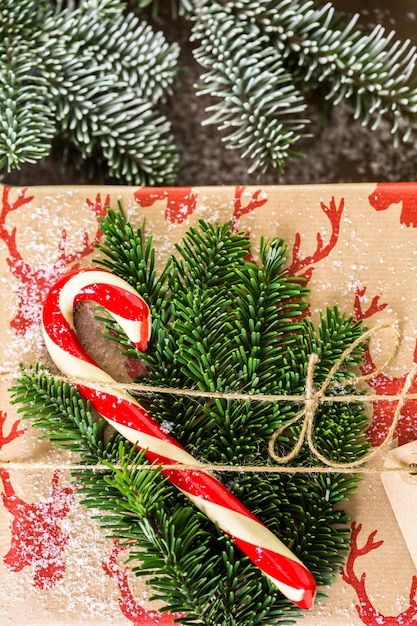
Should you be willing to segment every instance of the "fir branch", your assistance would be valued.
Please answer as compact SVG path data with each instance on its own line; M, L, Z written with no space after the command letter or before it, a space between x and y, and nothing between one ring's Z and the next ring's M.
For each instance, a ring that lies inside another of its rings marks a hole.
M417 107L417 82L412 77L417 58L416 48L409 40L402 42L395 38L395 31L385 32L383 27L378 25L367 35L357 28L358 14L347 20L328 2L321 6L311 0L241 0L232 3L225 0L226 5L233 7L240 19L244 15L248 21L253 21L268 35L270 43L294 69L293 73L296 84L303 80L308 84L319 84L325 92L325 98L336 104L344 100L353 107L355 117L365 126L371 124L375 130L382 119L390 119L394 140L407 139L415 126ZM405 130L400 125L401 119L405 124Z
M106 15L109 17L114 17L121 13L120 12L126 8L126 3L122 0L49 0L49 3L53 5L55 9L54 12L57 14L65 10L74 11L79 9L84 10L91 10L89 9L98 10L102 15Z
M357 481L351 481L341 474L303 476L296 474L292 476L276 474L269 476L243 474L234 484L235 493L261 520L270 525L271 530L277 534L285 537L285 542L292 546L296 553L314 573L318 586L331 584L336 570L342 566L349 548L349 536L348 518L343 510L333 507L352 491Z
M175 289L184 294L196 286L200 288L217 288L222 287L226 292L238 279L236 271L250 250L250 240L248 236L242 236L242 233L232 233L231 224L215 225L199 220L199 228L190 227L180 245L176 243L176 249L181 255L171 259L177 270Z
M167 43L161 33L155 33L152 28L131 14L124 16L122 3L99 0L56 5L54 12L52 5L40 3L39 14L29 0L25 0L28 12L22 11L22 23L18 11L1 9L4 27L16 31L17 59L21 66L19 79L29 84L27 98L9 87L0 105L0 140L6 144L8 157L2 164L8 166L9 171L25 161L32 161L48 153L52 136L58 133L75 145L84 159L94 154L106 162L110 175L130 184L161 185L174 183L179 159L170 134L170 123L157 109L170 92L177 72L178 45ZM16 82L7 59L3 54L0 58L0 76L7 76L6 85ZM33 23L27 18L31 10L34 15ZM17 106L20 117L16 121L14 113Z
M0 169L7 167L8 171L19 167L21 163L32 163L49 153L52 138L56 131L54 116L54 103L49 94L47 81L38 74L31 52L26 43L17 34L11 39L9 34L0 40L0 104L0 159Z
M119 202L119 210L115 211L109 208L105 217L100 218L100 227L103 234L102 242L96 246L105 257L95 260L96 264L115 273L132 285L142 295L149 305L153 319L152 334L153 338L158 336L160 322L163 327L170 316L170 301L167 296L169 288L169 281L172 281L176 273L169 262L158 277L155 267L156 253L149 235L145 241L143 231L139 228L135 232L127 219ZM108 324L111 332L106 335L109 339L115 339L124 344L126 355L132 352L131 345L126 339L123 333L119 333L112 320L106 315L102 320ZM137 356L136 351L133 356Z
M144 463L143 453L127 453L122 449L117 467L106 461L111 474L96 474L95 480L85 485L83 492L83 502L90 508L102 510L99 519L109 535L130 548L129 560L135 575L148 577L148 582L154 591L152 598L166 602L170 611L186 613L179 621L184 624L251 626L263 624L291 624L299 612L286 601L277 598L277 592L269 582L259 576L257 569L244 557L237 556L232 541L212 529L206 517L191 507L160 474L159 470L142 470L137 468Z
M170 131L170 121L161 112L161 105L172 92L178 72L179 45L167 41L144 21L125 11L125 3L115 0L0 0L0 168L10 171L27 162L32 163L49 153L53 137L57 135L75 146L82 159L96 158L107 166L109 175L128 184L160 185L175 184L178 167L178 156ZM214 103L206 108L208 116L204 123L217 125L227 148L239 151L249 164L249 171L261 173L270 167L282 172L289 159L300 154L296 148L297 141L306 136L309 120L305 113L309 92L318 88L325 101L348 103L357 121L375 130L383 119L390 122L394 144L408 139L416 127L417 110L416 49L409 41L402 42L378 25L371 33L365 33L357 26L358 16L347 19L328 2L324 4L310 0L170 0L172 16L182 15L192 23L191 41L198 42L194 54L203 72L196 92L211 96ZM138 0L138 11L153 4L154 16L160 8L159 0Z
M300 118L299 114L305 110L307 104L283 65L280 54L271 46L267 36L255 25L239 19L239 15L233 15L233 7L228 4L223 6L217 2L205 2L196 14L192 40L199 39L199 46L194 52L195 57L202 67L209 70L201 78L200 94L209 94L219 101L206 109L213 113L204 123L217 124L221 131L227 131L224 140L228 148L240 150L243 158L248 157L253 161L249 170L262 172L271 165L281 172L287 159L297 154L292 147L301 137L306 135L304 130L308 120Z
M65 383L53 381L44 370L37 368L23 376L13 389L13 402L20 404L19 410L24 419L31 419L34 427L48 430L48 438L55 444L77 451L81 456L81 463L92 465L100 463L106 468L76 470L75 476L83 504L94 511L102 526L109 536L130 547L130 560L136 575L150 577L149 583L154 591L153 598L167 602L169 610L186 612L180 623L187 624L203 623L207 626L218 623L244 626L254 626L258 624L291 624L298 611L287 601L281 599L271 583L262 578L257 568L245 558L237 558L231 541L211 528L207 518L190 506L161 475L159 468L142 469L138 466L147 465L143 452L138 452L119 436L103 449L103 421L94 424L88 406L75 390ZM74 434L78 439L78 446L74 447ZM213 588L217 599L213 602Z
M0 43L7 37L13 42L15 37L24 40L28 37L35 35L37 30L41 29L43 20L50 14L50 4L49 0L26 0L18 3L14 0L1 0L0 23Z
M33 427L44 431L40 436L41 440L47 438L55 445L80 454L82 458L81 463L88 464L95 464L104 460L112 460L119 456L121 436L108 437L106 420L99 418L95 418L92 413L91 406L74 387L65 382L54 380L49 371L39 365L31 369L24 371L21 377L12 388L12 403L19 405L18 412L22 414L23 419L30 419ZM124 446L131 447L126 441Z
M96 264L116 273L140 292L150 305L154 304L154 293L160 294L157 285L162 279L157 280L155 266L155 249L153 248L151 235L145 241L141 228L134 231L127 219L120 202L118 212L108 207L106 216L100 218L100 229L103 234L102 242L96 245L105 257L95 260Z
M84 159L99 150L107 164L110 175L131 184L160 185L174 183L178 164L178 157L169 133L170 127L168 120L155 110L155 105L166 96L173 82L176 72L174 68L178 52L177 46L168 46L161 33L154 33L150 27L133 16L113 18L110 23L96 18L96 11L84 6L77 11L64 11L50 19L44 26L48 36L41 50L44 72L50 81L58 104L58 117L62 132L70 137L80 150Z
M103 117L97 130L97 135L100 139L100 148L108 165L109 174L116 178L125 180L130 184L140 181L142 185L158 186L173 184L175 180L178 163L178 156L172 142L172 138L169 134L170 125L165 116L155 113L148 102L138 100L134 92L127 90L110 98L105 96L96 100L97 110L103 112Z
M313 348L319 356L314 382L321 383L331 368L362 331L362 326L334 309L322 314L318 329L304 317L306 291L300 280L287 274L284 242L278 239L262 240L259 266L247 259L249 237L232 232L230 223L223 226L200 222L198 228L190 229L158 277L155 271L155 252L150 238L144 239L142 229L134 231L123 213L110 210L101 224L105 236L99 247L106 257L98 263L124 277L142 293L150 295L150 305L156 313L150 346L145 354L129 353L144 360L154 384L209 389L263 391L303 395L308 355ZM87 468L74 477L82 486L83 504L95 510L106 533L129 547L132 568L137 576L148 576L155 598L167 603L167 610L186 612L180 623L237 626L288 624L300 614L238 549L181 494L122 437L114 435L106 445L102 420L93 417L88 406L70 386L56 383L40 368L25 374L15 387L13 401L21 405L21 414L45 430L53 442L80 453L82 463L105 465L102 472ZM265 474L225 472L220 476L232 492L298 555L321 584L329 584L343 562L349 543L348 520L339 503L349 497L359 478L336 474L305 475ZM268 465L267 443L275 429L293 420L300 408L298 403L241 402L217 398L210 401L154 394L141 398L141 403L198 458L213 463ZM318 449L334 461L348 462L360 458L367 450L365 411L360 401L320 407L316 414L314 440ZM357 346L329 386L329 393L340 394L351 379L351 368L360 364L364 346ZM300 427L293 423L279 438L278 445L285 450L291 449ZM319 462L305 445L295 463L308 467ZM105 323L124 351L128 350L127 340L108 319Z
M83 3L78 11L63 10L57 15L51 16L45 24L42 36L43 44L47 53L44 57L45 71L48 71L48 63L54 64L55 57L61 58L66 64L62 66L63 78L76 75L77 60L79 66L92 70L101 78L110 73L113 89L118 93L127 88L133 90L138 98L154 105L165 99L171 91L177 75L176 63L178 55L178 45L169 44L161 32L156 32L144 21L132 14L125 15L118 13L108 20L97 18L96 2L91 2L91 7Z

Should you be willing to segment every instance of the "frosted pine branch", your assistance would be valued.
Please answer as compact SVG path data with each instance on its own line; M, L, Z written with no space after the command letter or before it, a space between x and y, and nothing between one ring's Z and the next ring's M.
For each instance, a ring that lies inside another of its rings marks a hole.
M130 184L175 184L179 159L170 132L170 121L160 112L160 105L172 94L178 71L179 45L168 43L163 35L132 13L126 12L126 3L115 0L0 0L0 168L10 171L48 155L55 134L74 145L83 159L93 156L104 161L110 175ZM295 145L306 133L309 121L306 117L306 102L310 91L319 88L324 99L336 105L344 101L351 107L354 119L375 131L382 119L389 122L395 144L408 139L416 128L417 110L416 47L380 26L367 33L358 26L358 15L346 18L335 10L331 2L322 3L315 0L169 0L172 16L182 15L191 21L195 57L203 69L197 92L213 97L205 124L217 125L226 147L238 151L249 163L249 172L262 172L269 168L282 172L289 158L300 155ZM152 5L155 15L161 6L160 0L138 0L138 10Z
M109 173L130 184L173 184L179 159L170 134L170 123L156 108L170 94L177 72L178 45L168 43L163 36L132 14L123 15L124 3L113 0L91 0L58 2L22 0L18 11L11 0L0 0L0 34L13 33L13 47L5 35L0 41L0 144L2 157L0 165L10 170L47 155L54 135L59 133L76 146L83 158L96 155L106 160Z
M201 76L200 93L210 94L218 101L206 110L212 113L205 123L218 125L219 129L226 132L224 138L227 148L236 149L253 161L249 171L262 171L271 165L281 172L287 159L295 154L292 146L303 134L307 121L299 116L306 106L303 96L294 85L291 75L285 70L280 55L269 43L268 37L256 25L240 20L229 7L222 7L218 2L209 2L199 10L194 22L193 39L199 40L199 46L195 51L196 60L208 71Z
M311 0L241 0L233 3L235 13L260 27L269 36L270 42L281 54L283 59L297 62L298 73L302 80L313 85L319 82L326 93L325 97L335 104L345 100L353 107L355 119L375 130L382 118L389 118L395 140L407 139L415 126L417 114L417 81L412 78L417 59L416 47L408 40L403 42L397 39L394 31L388 32L379 24L368 35L357 28L358 14L346 21L329 2L321 6ZM402 119L405 123L405 130L399 126Z
M6 167L10 169L18 167L20 163L32 163L49 153L51 139L55 133L54 104L49 96L47 83L42 77L35 74L30 52L17 37L11 42L7 36L4 40L4 47L0 47L0 169Z

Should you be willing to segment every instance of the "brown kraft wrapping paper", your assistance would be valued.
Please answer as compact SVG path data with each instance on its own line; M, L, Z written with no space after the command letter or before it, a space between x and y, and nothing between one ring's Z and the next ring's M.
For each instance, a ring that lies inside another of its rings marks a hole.
M105 538L90 513L80 506L66 468L70 456L40 440L29 424L20 422L16 407L10 405L9 387L19 364L50 363L42 339L39 322L43 298L55 279L73 267L90 265L100 233L97 218L120 201L130 221L152 235L161 263L167 258L190 225L201 219L223 222L231 220L234 228L250 233L255 251L261 236L282 236L288 244L288 264L294 274L308 277L310 312L313 319L327 306L337 305L340 310L364 320L368 328L387 325L373 335L364 363L368 392L390 397L370 404L369 436L374 449L382 444L395 414L396 399L408 382L410 395L416 392L416 382L406 378L417 360L417 297L414 286L417 263L417 183L371 183L367 184L254 187L140 188L128 187L50 187L14 188L0 187L0 272L1 288L0 481L0 624L29 626L53 624L136 625L173 625L172 617L158 613L158 605L148 601L149 590L126 569L121 551ZM417 621L417 574L411 536L417 506L417 476L405 471L383 475L379 468L417 461L417 451L412 446L417 437L416 398L404 400L392 441L375 455L364 473L357 492L346 506L352 521L352 545L346 566L330 587L322 590L328 595L301 622L306 626L408 625ZM107 346L101 362L121 381L119 364ZM92 342L88 314L83 322L86 338ZM379 368L390 355L395 355L381 372ZM397 332L401 340L395 352Z

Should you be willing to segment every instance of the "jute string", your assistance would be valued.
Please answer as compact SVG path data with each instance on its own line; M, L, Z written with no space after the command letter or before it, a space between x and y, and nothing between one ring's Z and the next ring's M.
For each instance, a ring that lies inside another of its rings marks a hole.
M345 350L329 371L324 381L319 388L315 390L314 379L315 368L319 360L319 354L313 353L309 356L304 394L300 395L217 392L207 392L194 389L182 389L137 383L100 382L83 378L54 375L54 380L63 381L73 385L82 384L106 391L128 391L141 394L167 394L179 397L186 397L204 399L222 399L245 402L289 402L303 404L304 408L298 412L293 419L285 423L273 433L268 445L269 455L276 465L257 465L189 464L171 464L163 465L163 469L203 469L209 471L227 472L298 473L357 473L404 472L408 473L416 471L409 467L369 467L369 462L391 442L400 418L402 407L406 401L417 399L417 393L408 393L417 373L417 364L413 365L406 377L400 393L391 395L363 394L351 394L331 395L327 394L335 376L348 358L359 345L367 341L380 330L387 329L394 333L394 345L388 357L382 365L367 375L350 377L336 383L339 390L345 386L357 386L381 373L390 365L397 353L400 343L400 334L396 326L388 323L381 323L365 332ZM396 405L392 422L382 443L357 460L347 463L339 463L325 457L314 444L314 424L318 407L325 403L347 403L352 402L373 403L379 400L395 401ZM106 466L63 463L58 467L49 463L6 462L0 463L0 468L15 469L65 469L78 470L89 469L106 470ZM278 439L283 432L296 423L301 424L300 434L292 450L287 454L280 456L275 450ZM285 465L295 459L305 443L314 457L321 462L323 466L291 466ZM25 373L24 369L13 375L10 371L0 373L0 378L11 381ZM137 466L146 469L153 469L150 465Z

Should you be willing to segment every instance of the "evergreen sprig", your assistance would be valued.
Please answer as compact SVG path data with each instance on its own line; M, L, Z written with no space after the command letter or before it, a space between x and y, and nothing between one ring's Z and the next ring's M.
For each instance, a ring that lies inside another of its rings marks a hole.
M301 280L285 271L286 249L282 239L262 240L257 264L248 257L250 238L232 231L231 226L202 222L190 229L158 275L155 269L156 252L150 237L145 238L142 229L134 230L119 206L119 211L110 210L100 223L104 234L97 263L128 281L148 300L153 318L151 338L147 352L138 354L115 322L101 313L109 335L127 355L143 360L155 385L211 391L303 395L309 354L313 351L319 356L313 382L320 386L331 368L363 331L361 325L334 309L327 309L316 328L306 316L306 289ZM199 511L162 476L158 467L150 466L143 455L119 435L109 436L102 419L93 418L89 405L74 388L52 377L40 365L24 373L13 389L13 401L19 404L19 411L53 443L77 453L87 468L75 471L74 478L81 485L84 505L94 510L109 536L128 546L132 568L137 576L148 576L154 597L165 602L168 610L182 613L179 623L231 626L291 624L300 614L240 551ZM290 424L302 408L302 402L237 401L232 398L199 399L155 393L139 398L148 411L197 458L211 464L230 464L230 471L217 473L236 496L295 552L311 570L319 585L328 584L343 563L349 544L348 518L340 505L353 491L359 478L340 473L295 474L233 471L233 466L269 466L268 441L276 429L289 424L276 441L279 451L289 452L300 432L300 424ZM367 450L366 417L361 402L335 403L318 408L315 418L314 443L321 453L336 462L359 460ZM360 364L364 347L355 348L333 377L328 394L347 393L353 368ZM292 464L310 468L319 462L306 444Z
M170 123L160 106L172 93L178 72L179 48L133 13L127 12L125 1L107 0L0 0L0 169L10 171L27 162L33 163L48 154L55 135L68 141L85 160L93 157L106 165L109 176L128 184L165 185L175 184L179 160L170 131ZM402 41L379 25L367 34L358 25L358 14L346 19L331 3L317 0L170 0L171 14L189 21L193 53L202 70L196 93L212 97L204 123L217 126L228 149L237 150L249 163L248 171L261 173L270 167L282 173L289 159L300 154L296 144L310 132L307 105L312 89L323 97L324 107L344 101L353 111L354 119L375 130L383 119L390 123L394 144L408 140L416 127L417 112L416 49L408 40ZM162 6L159 0L138 0L137 14L151 6L154 17Z
M12 38L4 35L0 47L0 169L6 168L10 171L19 167L20 163L28 162L32 163L48 154L50 142L55 133L55 107L52 102L48 107L48 83L45 78L34 73L33 68L32 55L27 43L18 36Z
M328 2L321 6L311 0L272 0L253 2L249 0L240 0L234 4L237 12L248 20L253 20L267 32L273 45L295 69L294 57L297 64L294 74L297 82L303 81L320 84L325 93L325 98L336 104L345 99L354 109L354 117L364 125L371 124L375 130L383 117L390 120L395 140L408 138L415 124L417 108L417 97L416 80L412 78L416 63L416 48L409 40L402 42L395 38L395 31L388 32L379 24L369 33L364 33L357 28L358 14L347 20ZM405 128L399 127L402 119L405 123Z
M308 121L299 116L306 110L306 102L283 63L281 54L271 43L268 34L255 24L242 19L234 10L232 5L208 2L196 14L192 38L199 41L199 45L194 52L196 59L207 72L201 75L199 93L211 95L218 102L205 109L212 114L204 122L208 124L216 124L220 131L225 131L224 140L228 148L240 150L243 159L247 157L253 162L248 171L264 172L270 165L279 171L283 170L285 162L292 156L298 155L292 147L302 136L306 136L305 128Z
M25 419L31 419L33 427L43 430L39 438L47 438L56 446L78 453L81 457L81 463L89 464L118 459L120 451L119 443L123 440L125 447L132 447L120 435L114 434L109 437L106 420L93 415L90 402L84 400L76 388L61 380L57 381L53 378L48 370L40 364L23 372L18 382L13 388L14 402L20 405L19 411L23 411Z
M376 129L382 119L389 119L395 143L408 139L416 125L417 103L417 84L413 74L417 58L415 45L395 39L394 31L387 33L381 25L367 35L357 28L358 14L346 21L329 2L324 4L308 0L201 0L195 3L193 39L200 41L194 56L207 72L201 76L201 92L211 94L217 102L206 110L212 113L205 123L215 124L226 133L224 139L228 147L238 149L244 157L252 158L251 170L263 171L270 165L281 171L289 157L296 155L293 146L306 132L305 108L308 91L320 87L325 99L337 104L344 100L353 108L355 119Z
M11 170L26 162L32 162L49 152L54 134L64 136L77 148L82 158L86 159L93 154L105 161L111 176L128 183L155 185L172 184L175 180L178 156L170 135L170 123L157 109L172 88L177 72L178 45L167 43L162 34L154 32L151 27L132 14L124 15L125 4L111 0L85 0L74 6L73 2L54 4L46 0L17 3L12 0L0 0L0 9L0 106L0 166Z

